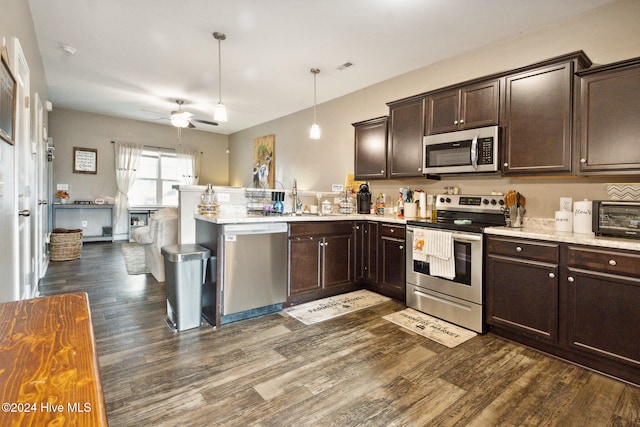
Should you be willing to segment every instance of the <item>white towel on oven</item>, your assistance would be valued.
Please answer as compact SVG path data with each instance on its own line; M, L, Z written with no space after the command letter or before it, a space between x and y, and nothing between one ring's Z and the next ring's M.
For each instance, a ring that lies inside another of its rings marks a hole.
M413 255L413 260L417 261L428 262L428 257L425 251L425 234L423 229L414 229L412 253Z
M425 240L424 250L428 258L430 275L443 277L452 280L455 276L455 264L453 240L453 233L449 232L429 229L424 231L424 242Z

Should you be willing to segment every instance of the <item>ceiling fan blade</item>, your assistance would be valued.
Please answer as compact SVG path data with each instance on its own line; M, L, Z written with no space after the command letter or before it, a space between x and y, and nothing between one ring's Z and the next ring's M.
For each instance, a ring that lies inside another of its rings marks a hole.
M196 127L192 122L190 119L188 126L188 128L196 128Z
M214 126L218 126L218 123L216 122L209 121L198 119L191 119L191 121L208 125Z

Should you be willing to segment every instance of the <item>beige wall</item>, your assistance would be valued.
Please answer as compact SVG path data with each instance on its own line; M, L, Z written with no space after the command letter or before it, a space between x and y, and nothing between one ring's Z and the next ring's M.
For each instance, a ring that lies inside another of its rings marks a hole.
M578 50L584 50L594 63L599 64L640 56L640 0L623 0L583 16L543 28L535 32L521 35L380 83L318 106L318 120L323 132L321 141L309 141L308 133L313 117L311 109L306 110L238 132L230 136L230 185L251 186L251 171L253 138L275 133L276 143L276 178L287 188L291 187L293 179L297 179L300 189L329 190L332 183L343 183L346 175L353 172L354 153L352 128L351 123L388 114L387 102L493 73L525 66L535 62ZM552 218L562 196L570 196L576 200L606 198L604 182L638 180L638 176L624 179L548 178L541 179L448 178L440 182L423 180L371 182L373 191L396 195L399 187L421 188L430 193L442 192L444 186L458 185L464 193L473 194L518 189L528 198L528 216ZM325 73L338 73L334 69Z
M54 109L49 115L49 134L53 139L55 150L55 158L53 166L53 189L59 183L69 184L69 192L72 200L93 200L98 197L107 196L115 196L116 192L114 165L114 149L111 141L116 141L170 148L178 148L177 131L175 127L58 108ZM228 181L228 136L191 129L184 129L182 133L181 143L184 149L195 150L202 152L200 184L226 185ZM98 170L96 175L73 173L73 147L93 148L98 150Z

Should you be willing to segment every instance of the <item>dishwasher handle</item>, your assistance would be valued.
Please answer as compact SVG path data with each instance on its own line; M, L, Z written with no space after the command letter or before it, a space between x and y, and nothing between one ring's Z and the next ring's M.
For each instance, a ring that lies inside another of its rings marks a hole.
M232 235L241 235L262 234L285 233L288 231L287 223L281 222L276 223L258 223L236 224L223 225L223 235L227 236Z

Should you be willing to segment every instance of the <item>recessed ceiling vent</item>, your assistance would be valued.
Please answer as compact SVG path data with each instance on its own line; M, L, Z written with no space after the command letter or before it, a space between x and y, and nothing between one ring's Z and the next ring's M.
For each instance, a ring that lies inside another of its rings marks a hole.
M346 69L354 65L352 62L348 61L336 68L341 71Z

